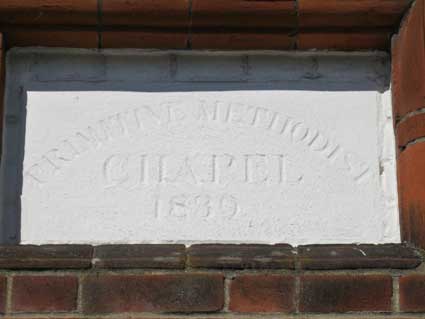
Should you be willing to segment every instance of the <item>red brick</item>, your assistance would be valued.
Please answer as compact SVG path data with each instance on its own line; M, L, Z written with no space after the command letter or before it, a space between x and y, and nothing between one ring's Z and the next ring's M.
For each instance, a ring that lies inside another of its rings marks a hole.
M83 313L88 314L116 313L129 312L181 312L185 313L196 312L212 312L221 310L224 302L224 280L221 274L201 274L166 274L144 275L98 275L88 276L84 281L82 294L83 298Z
M300 290L300 303L299 307L301 312L312 312L325 313L332 312L341 313L357 311L380 312L387 312L391 311L392 286L392 280L391 276L381 275L332 275L307 275L301 277Z
M361 50L384 50L388 48L390 44L390 32L384 31L368 30L370 31L354 32L337 32L333 31L329 32L302 32L298 35L297 42L297 48L302 50L311 49L334 50L352 51Z
M43 25L97 25L97 0L24 0L2 0L0 3L0 24L16 24Z
M380 26L397 27L401 18L409 7L411 0L325 0L298 0L299 16L299 23L301 27L367 27Z
M425 106L425 83L422 78L425 73L425 2L421 0L415 2L408 17L404 22L397 37L393 43L392 58L392 83L393 107L396 120L405 119L399 125L397 130L398 136L398 142L402 147L408 142L423 135L422 115L414 115L415 111ZM409 146L399 154L398 163L398 181L402 239L425 249L425 170L423 165L425 158L425 144L419 143ZM408 115L413 115L410 119L404 117Z
M62 47L85 48L98 48L98 35L96 31L70 30L53 29L47 30L18 28L20 29L11 29L5 30L7 37L7 48L16 47L40 46L53 47Z
M93 252L92 246L86 245L43 245L39 246L31 245L5 245L0 247L0 269L73 269L90 268Z
M400 309L405 312L425 312L425 275L408 275L400 278L399 286L400 298Z
M17 276L13 278L12 291L12 312L64 312L76 310L77 305L78 285L78 279L73 276Z
M392 81L393 103L394 112L396 119L400 119L407 114L425 106L425 81L422 80L425 73L425 2L422 0L415 2L410 14L404 23L394 43L392 54Z
M287 32L266 33L248 32L234 32L207 31L203 32L194 32L191 36L191 45L193 49L212 49L235 50L253 49L262 50L272 49L279 50L286 50L293 49L295 46L294 38L290 36Z
M298 247L299 264L301 269L317 270L338 269L382 268L384 269L391 268L400 269L415 268L421 264L421 256L415 249L401 244L382 244L378 245L364 244L358 245L334 244L328 245L310 245Z
M130 26L155 26L176 27L189 26L189 0L102 0L102 24L106 26L119 25L127 27Z
M425 143L417 143L409 146L398 155L398 190L399 196L400 218L402 240L412 243L421 248L425 248L425 185Z
M408 143L420 138L425 137L425 113L420 113L422 114L417 114L409 117L399 123L396 129L397 143L400 148L405 147Z
M283 312L288 313L294 311L295 280L293 276L275 275L243 275L235 278L232 282L230 288L230 310L236 312Z
M186 250L184 245L164 244L123 244L121 245L102 245L94 247L94 266L97 268L109 268L113 269L126 268L151 268L174 269L181 269L185 268Z
M267 27L296 28L296 6L294 0L266 1L227 0L192 0L192 24L194 28L217 27L247 27L257 29Z
M187 47L188 39L188 33L185 31L168 31L151 29L147 30L127 31L106 31L102 32L102 48L143 48L166 49L184 49Z
M6 306L7 290L7 281L6 277L0 277L0 313L3 314L5 313Z
M278 269L282 268L295 269L295 255L293 247L289 245L283 244L272 245L256 244L196 244L189 247L187 251L187 264L193 268L239 269Z

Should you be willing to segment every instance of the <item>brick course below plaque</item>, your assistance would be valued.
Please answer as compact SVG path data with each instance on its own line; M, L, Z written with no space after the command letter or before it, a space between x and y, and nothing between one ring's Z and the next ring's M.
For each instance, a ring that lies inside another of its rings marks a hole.
M285 245L205 245L186 247L182 245L109 245L92 247L83 245L17 246L0 246L0 311L9 317L30 315L39 318L61 316L80 318L95 316L130 314L137 316L149 316L167 314L177 318L198 318L203 315L219 317L249 314L273 314L284 318L299 314L330 314L337 316L347 313L355 318L370 318L386 316L408 318L408 313L425 314L425 269L422 263L424 255L419 251L403 245L322 245L302 246L297 248Z

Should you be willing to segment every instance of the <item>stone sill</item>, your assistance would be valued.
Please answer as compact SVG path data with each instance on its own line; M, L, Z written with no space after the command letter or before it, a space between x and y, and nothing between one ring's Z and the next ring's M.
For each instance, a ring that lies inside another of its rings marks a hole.
M142 244L138 245L104 245L100 246L80 245L52 245L36 246L28 245L0 246L0 269L17 269L38 270L61 269L177 269L195 268L210 269L269 269L314 270L365 269L410 269L418 267L424 261L420 251L404 245L395 244L373 245L319 245L301 246L294 248L287 244L267 245L238 245L204 244L194 245L187 248L183 245L161 244Z

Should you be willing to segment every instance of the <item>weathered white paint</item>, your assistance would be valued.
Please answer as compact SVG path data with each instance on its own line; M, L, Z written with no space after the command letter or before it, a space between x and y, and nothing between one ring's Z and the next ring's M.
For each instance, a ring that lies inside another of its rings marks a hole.
M229 242L304 243L399 242L398 220L391 107L388 91L388 58L382 54L330 54L266 52L260 53L244 53L113 51L98 52L81 50L19 49L8 54L6 130L3 169L3 211L18 210L19 180L23 174L21 239L23 243L42 243ZM22 160L24 173L19 173Z

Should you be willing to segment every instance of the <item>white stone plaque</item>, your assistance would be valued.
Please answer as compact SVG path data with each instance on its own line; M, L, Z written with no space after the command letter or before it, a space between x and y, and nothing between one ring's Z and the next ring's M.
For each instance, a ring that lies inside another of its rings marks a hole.
M26 243L77 243L254 242L303 244L307 243L398 242L399 238L391 107L387 92L389 64L385 55L373 54L229 53L201 53L121 51L104 52L43 49L18 49L8 54L8 66L3 173L3 215L15 212L21 216L21 242Z

